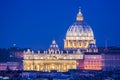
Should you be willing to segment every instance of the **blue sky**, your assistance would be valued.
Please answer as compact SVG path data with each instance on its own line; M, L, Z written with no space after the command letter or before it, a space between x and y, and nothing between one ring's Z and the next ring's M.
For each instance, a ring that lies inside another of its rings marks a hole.
M62 49L63 47L63 41L65 38L66 32L70 25L75 22L76 16L79 7L80 5L84 18L85 22L87 22L92 28L94 32L95 37L97 44L97 46L104 46L105 44L105 40L107 40L108 44L108 46L120 46L120 4L119 6L120 1L118 0L0 0L0 47L3 48L7 48L12 46L12 44L16 43L18 47L23 47L21 48L29 47L35 49L47 49L51 43L51 42L54 38L58 44Z

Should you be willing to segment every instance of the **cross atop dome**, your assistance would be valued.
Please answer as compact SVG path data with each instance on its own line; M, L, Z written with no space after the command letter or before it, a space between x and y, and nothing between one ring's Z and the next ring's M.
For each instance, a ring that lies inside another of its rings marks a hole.
M83 21L83 18L82 13L80 8L79 7L79 11L76 18L76 21Z

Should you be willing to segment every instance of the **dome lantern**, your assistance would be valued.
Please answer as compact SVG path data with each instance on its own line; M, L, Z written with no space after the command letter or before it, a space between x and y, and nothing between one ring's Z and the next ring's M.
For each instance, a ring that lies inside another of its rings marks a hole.
M76 18L76 21L83 21L83 18L82 13L80 8L79 7L79 11Z

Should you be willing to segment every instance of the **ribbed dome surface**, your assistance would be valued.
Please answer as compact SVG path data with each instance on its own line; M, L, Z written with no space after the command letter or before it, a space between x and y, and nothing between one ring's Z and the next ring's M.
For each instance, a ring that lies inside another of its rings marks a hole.
M89 39L93 40L94 38L93 32L90 26L88 25L86 25L88 24L82 21L78 21L80 22L76 22L72 25L71 25L67 31L66 36L69 40L70 39L75 40L73 39L77 40L75 39L80 40L91 40Z
M92 29L88 24L84 22L83 17L81 11L79 11L79 13L77 15L76 22L69 27L66 34L66 39L69 40L93 40L94 39L94 35Z

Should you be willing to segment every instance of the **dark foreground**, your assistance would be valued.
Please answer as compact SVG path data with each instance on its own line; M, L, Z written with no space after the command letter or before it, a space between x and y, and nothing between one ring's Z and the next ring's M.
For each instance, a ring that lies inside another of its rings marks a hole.
M120 80L120 71L91 71L75 70L71 70L67 72L60 72L54 71L54 70L50 72L30 71L12 71L8 70L10 71L0 71L0 80Z

